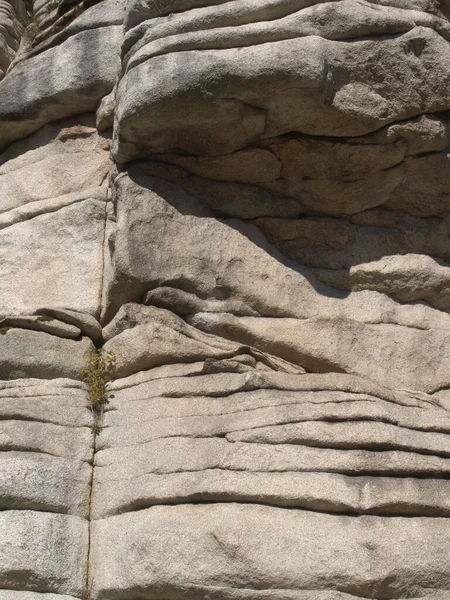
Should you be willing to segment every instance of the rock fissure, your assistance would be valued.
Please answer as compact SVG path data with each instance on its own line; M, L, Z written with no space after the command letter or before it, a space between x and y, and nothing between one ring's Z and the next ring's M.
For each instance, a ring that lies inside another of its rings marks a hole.
M89 484L89 504L87 517L88 527L88 533L86 557L86 567L85 572L84 587L82 596L82 600L92 600L91 589L91 549L92 539L91 541L92 534L91 530L92 516L92 509L94 489L94 473L96 449L96 439L99 434L99 432L93 429L92 431L93 439L93 443L91 465L91 476Z
M360 598L446 600L450 592L450 360L449 129L450 13L444 1L202 0L108 0L88 2L0 0L0 164L0 501L0 600L181 600L356 600Z
M138 513L149 510L153 507L160 506L166 506L170 507L175 505L188 506L227 504L240 503L238 504L278 508L285 510L303 510L317 514L332 515L338 515L342 517L355 518L366 516L376 516L384 518L431 518L435 519L442 518L448 518L450 514L449 508L409 507L409 513L404 506L378 507L364 509L360 508L352 510L347 506L340 506L338 502L333 505L332 501L327 502L321 501L325 506L321 509L313 507L320 502L313 499L298 500L282 499L278 500L272 499L265 500L261 499L246 498L242 495L212 493L212 499L207 499L208 494L198 492L195 496L187 499L177 496L173 500L157 501L147 504L138 502L124 506L122 510L116 512L114 516L130 513Z

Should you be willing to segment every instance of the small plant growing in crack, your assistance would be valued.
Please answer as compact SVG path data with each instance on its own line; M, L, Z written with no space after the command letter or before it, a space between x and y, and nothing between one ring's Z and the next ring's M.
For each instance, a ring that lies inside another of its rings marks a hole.
M87 384L89 389L89 407L94 416L94 423L92 427L93 434L99 434L101 431L100 421L105 407L109 402L106 396L106 385L113 377L116 362L116 358L113 352L105 352L101 349L95 351L91 356L89 360L88 367L82 371L83 379Z

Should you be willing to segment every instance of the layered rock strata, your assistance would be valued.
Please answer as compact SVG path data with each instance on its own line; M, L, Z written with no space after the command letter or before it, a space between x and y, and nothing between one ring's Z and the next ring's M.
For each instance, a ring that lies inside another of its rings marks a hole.
M447 600L450 595L450 172L448 166L450 98L450 4L445 0L171 0L0 2L0 600ZM115 359L114 379L106 385L102 410L96 410L84 374L95 348Z

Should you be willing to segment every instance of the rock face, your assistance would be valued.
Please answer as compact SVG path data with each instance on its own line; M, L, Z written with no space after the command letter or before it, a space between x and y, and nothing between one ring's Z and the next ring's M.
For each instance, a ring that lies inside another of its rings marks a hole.
M83 2L0 0L0 600L449 600L450 589L450 3L445 0L113 0ZM87 379L95 348L114 361L111 381L97 394Z

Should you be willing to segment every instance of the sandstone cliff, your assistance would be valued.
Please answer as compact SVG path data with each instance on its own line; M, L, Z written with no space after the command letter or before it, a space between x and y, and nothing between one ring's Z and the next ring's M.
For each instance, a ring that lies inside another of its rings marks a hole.
M450 600L450 1L443 0L0 0L0 573L0 600ZM92 392L85 380L89 360L96 348L117 361L100 411L92 411Z

